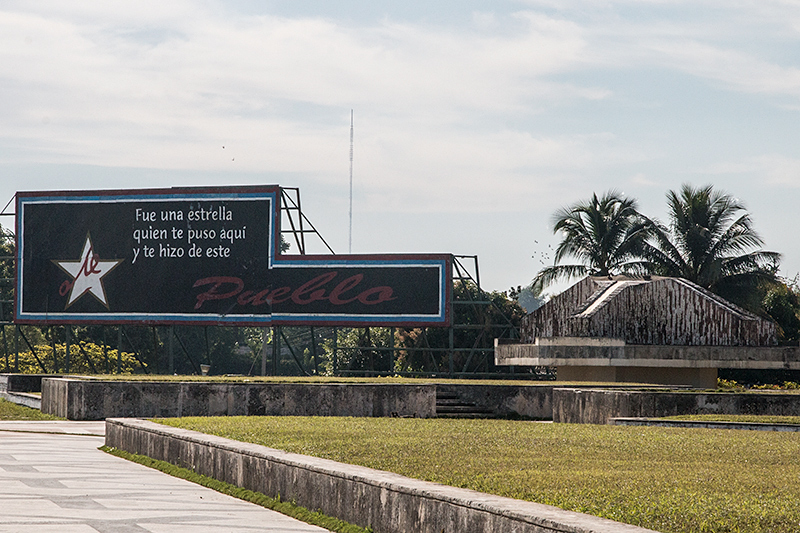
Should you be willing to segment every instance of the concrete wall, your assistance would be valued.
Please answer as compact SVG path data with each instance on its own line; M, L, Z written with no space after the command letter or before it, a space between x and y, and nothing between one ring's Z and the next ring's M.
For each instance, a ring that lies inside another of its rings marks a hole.
M717 387L718 377L717 368L646 367L610 366L558 366L557 371L558 381L612 382L687 386L698 389L712 389Z
M391 416L413 416L425 418L436 416L436 392L455 394L461 402L470 403L489 412L486 416L539 419L551 419L553 415L553 391L557 384L518 385L513 383L497 385L474 384L467 382L455 384L349 384L169 382L147 382L101 381L64 378L43 378L41 411L74 420L98 420L114 417L230 416L237 415L355 416L360 417Z
M286 452L160 425L145 421L128 419L106 421L106 444L133 453L145 455L185 467L204 475L271 496L294 501L298 504L382 533L458 533L488 531L523 533L654 533L649 530L548 506L420 481L381 471Z
M6 374L0 374L0 392L6 391L11 392L41 392L41 382L44 377L62 377L58 375L48 374L15 374L10 373Z
M77 381L64 378L42 378L42 392L40 409L44 413L74 420L87 420L83 418L75 418L76 413L72 413L73 417L69 417L71 396L70 391L74 392L76 387L70 388L69 383L74 383Z
M35 409L41 409L41 398L35 394L14 392L7 392L0 389L0 398L1 398L16 404Z
M473 384L467 383L454 384L436 384L437 392L455 394L462 402L474 403L478 408L492 409L492 416L504 418L511 417L519 417L535 419L552 419L552 385L516 385L512 384L494 385Z
M800 346L763 347L690 346L644 345L598 345L592 342L584 342L579 338L573 337L557 343L543 341L539 344L499 344L495 346L495 365L544 366L602 366L712 368L774 369L800 369Z
M776 393L731 393L640 391L558 388L553 390L553 421L563 423L584 423L607 424L611 418L630 417L658 417L689 414L742 414L792 416L800 416L800 394Z
M658 419L636 418L613 418L609 420L611 425L630 426L643 426L662 427L685 428L726 429L757 431L786 432L800 432L800 425L792 424L753 423L687 420L674 420Z
M157 417L263 415L333 416L374 417L389 416L413 416L425 418L435 416L435 385L395 384L342 384L155 382L104 381L44 378L42 382L42 411L74 420L100 420L112 417Z

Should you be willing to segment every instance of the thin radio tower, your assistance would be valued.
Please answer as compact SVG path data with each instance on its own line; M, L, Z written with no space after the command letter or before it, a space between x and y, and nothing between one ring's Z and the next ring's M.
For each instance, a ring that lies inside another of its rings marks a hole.
M353 154L354 134L353 115L353 111L351 108L350 140L350 154L349 152L350 160L349 185L349 242L348 253L352 255L352 229L353 207Z

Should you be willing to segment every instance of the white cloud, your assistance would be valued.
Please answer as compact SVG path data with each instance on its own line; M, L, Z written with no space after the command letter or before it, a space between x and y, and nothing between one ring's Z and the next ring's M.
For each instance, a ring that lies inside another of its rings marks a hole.
M643 173L638 173L633 176L629 180L631 184L650 188L655 187L661 187L661 184L653 180Z
M739 170L753 175L756 181L774 186L796 188L800 187L800 158L790 157L780 154L765 154L760 156L749 158L739 163Z
M783 66L737 50L713 45L693 40L669 41L652 42L648 47L651 51L662 56L670 68L688 73L700 78L705 78L721 82L731 89L751 93L758 93L789 96L795 99L800 99L800 69L793 66Z
M427 28L385 22L370 28L348 28L325 20L264 17L219 20L211 13L194 10L195 19L177 23L168 17L161 21L163 39L153 43L122 20L112 27L44 15L5 12L0 15L3 72L8 80L21 85L39 84L63 91L65 99L77 93L94 96L91 103L117 106L124 100L166 102L178 106L202 104L202 111L251 112L275 99L334 106L355 102L386 107L387 112L407 112L410 102L429 108L488 110L521 110L531 95L552 94L570 87L537 78L569 69L579 56L583 45L577 25L536 15L524 15L526 32L506 37L502 31L489 35L443 30L434 33Z
M605 89L571 84L553 77L578 67L586 45L578 24L533 13L518 14L509 33L506 26L476 29L435 28L383 21L367 27L353 27L322 19L267 16L234 16L190 2L140 5L114 4L95 11L82 4L18 4L15 10L0 11L0 99L11 104L0 110L0 142L5 146L20 146L26 149L6 150L5 161L28 161L153 168L307 173L325 182L345 171L347 111L356 107L358 169L369 175L365 194L398 199L403 209L441 209L441 199L463 196L464 200L446 204L445 209L466 205L483 182L509 199L523 176L522 190L543 189L541 182L562 180L565 170L609 158L592 151L592 136L537 136L498 125L498 117L516 117L575 99L601 99L609 96ZM408 191L410 186L431 198L430 206ZM523 175L538 169L551 169L535 179ZM498 195L476 206L498 204ZM485 117L488 127L477 125Z
M475 13L472 27L438 27L386 19L357 26L330 19L240 15L218 4L188 2L110 3L16 3L0 12L0 99L10 104L0 108L0 150L5 160L174 169L301 173L330 184L346 172L348 109L356 108L356 170L364 195L407 211L489 209L528 205L534 196L542 202L621 165L647 161L655 156L609 130L549 132L536 126L536 114L615 97L608 88L576 78L599 69L623 71L644 66L683 72L742 91L800 96L800 72L741 49L741 44L725 39L744 8L705 4L726 15L712 34L701 21L624 18L614 11L620 1L601 5L572 2L569 13L551 14L538 7L511 15ZM633 184L648 185L653 181L631 172ZM645 9L648 4L624 3L626 8Z
M742 158L718 164L702 169L703 173L719 176L732 175L743 175L749 177L752 182L773 186L778 189L800 187L800 158L776 153L769 153L756 156Z
M800 158L795 158L777 154L769 154L757 158L756 162L760 167L767 182L774 185L788 186L794 188L800 187Z
M790 53L800 36L800 7L796 1L766 1L762 0L731 2L715 1L688 2L621 0L601 4L567 3L571 10L580 4L589 14L582 12L580 16L573 12L568 15L581 20L587 49L591 51L589 62L598 66L626 69L645 68L687 73L699 79L712 81L728 90L777 96L789 97L797 103L800 99L800 71L795 54Z
M491 12L459 13L447 22L431 23L424 3L413 4L400 16L363 15L352 6L340 15L296 15L299 3L246 3L250 11L264 10L261 15L237 12L237 2L202 0L119 2L7 0L0 10L0 168L26 174L27 180L0 179L0 197L9 198L15 189L40 188L157 186L188 184L195 179L227 183L290 178L304 189L304 203L327 191L317 210L345 222L349 111L355 109L356 213L378 222L383 210L445 218L464 231L460 246L472 253L486 253L476 242L497 244L489 253L506 269L519 235L550 230L544 222L556 207L610 188L624 189L647 206L663 207L663 192L690 176L733 190L758 179L759 205L769 205L788 188L800 186L800 154L786 141L798 133L784 113L800 108L800 65L795 54L800 30L798 2L774 0L533 1L491 4ZM361 250L404 238L403 231L373 223L376 241ZM449 249L454 229L442 229L436 249ZM772 109L773 116L759 115L758 128L749 128L747 116ZM531 255L516 250L524 267ZM716 109L703 108L708 101L720 102Z
M712 81L727 90L786 97L793 100L795 104L782 102L781 106L796 106L800 100L800 69L793 51L800 36L800 5L796 0L683 1L661 0L613 0L601 3L583 0L560 2L545 0L520 2L579 24L587 53L585 59L589 68L613 68L622 71L639 68L656 69L686 73L699 79Z

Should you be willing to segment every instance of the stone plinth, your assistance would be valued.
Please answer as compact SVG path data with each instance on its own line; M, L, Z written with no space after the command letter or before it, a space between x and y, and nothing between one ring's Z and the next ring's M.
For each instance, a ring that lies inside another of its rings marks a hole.
M752 369L800 369L800 347L704 346L660 345L635 345L616 339L573 337L543 338L532 344L495 344L495 364L502 366L552 366L557 368L558 381L569 380L619 382L633 382L691 386L701 388L712 388L716 386L717 370L721 368Z
M800 393L738 393L679 391L590 389L556 388L553 392L553 422L558 423L578 423L609 424L613 418L654 418L670 416L695 414L800 416Z

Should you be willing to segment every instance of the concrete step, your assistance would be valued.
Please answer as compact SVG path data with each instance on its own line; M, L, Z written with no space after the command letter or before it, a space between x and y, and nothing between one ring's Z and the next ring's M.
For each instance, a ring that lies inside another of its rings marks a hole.
M436 399L436 406L460 405L476 405L473 403L467 402L463 402L458 398L451 399Z
M485 415L494 413L492 409L479 407L473 404L462 404L458 405L437 406L437 414L468 413L480 414Z
M450 419L486 419L492 417L483 413L443 413L441 414L437 414L435 418Z
M437 402L447 400L458 400L459 396L455 393L449 393L437 392L436 394L436 398Z
M474 403L461 400L457 393L448 391L437 391L436 396L436 416L443 418L487 418L493 416L494 412L489 408L479 407Z

